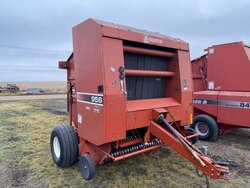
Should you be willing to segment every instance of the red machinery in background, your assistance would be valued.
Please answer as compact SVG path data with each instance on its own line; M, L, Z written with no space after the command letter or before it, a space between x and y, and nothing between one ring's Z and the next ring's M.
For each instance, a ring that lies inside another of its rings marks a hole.
M208 53L192 61L192 66L194 86L194 114L196 115L192 126L200 136L198 137L203 140L210 140L215 138L218 134L222 134L226 131L236 126L239 127L250 127L250 46L242 42L236 42L227 44L215 45L204 50Z
M192 145L196 140L197 134L186 128L192 120L193 107L192 103L193 85L189 55L189 47L186 42L156 33L144 31L125 26L118 25L92 19L88 19L73 28L73 52L67 61L59 62L59 68L67 69L68 89L68 108L71 126L61 125L54 128L51 135L51 151L54 162L60 167L67 167L75 164L79 156L79 163L82 176L87 180L93 179L95 172L95 166L106 162L117 161L145 152L160 148L164 145L168 146L190 161L204 174L214 179L224 178L224 174L228 172L228 168L219 165Z

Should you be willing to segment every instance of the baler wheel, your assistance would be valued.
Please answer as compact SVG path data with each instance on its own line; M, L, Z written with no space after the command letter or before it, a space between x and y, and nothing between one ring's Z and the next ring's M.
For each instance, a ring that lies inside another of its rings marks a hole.
M82 175L85 180L89 180L93 179L93 178L95 174L95 166L92 158L89 154L85 154L81 156L79 162L80 170Z
M50 145L52 157L57 166L64 168L74 165L77 162L79 153L78 150L78 139L75 131L73 127L68 125L59 125L52 130L50 141Z
M215 120L211 117L207 115L203 114L196 116L193 120L193 124L191 126L199 135L199 140L212 140L216 138L218 134L218 126Z

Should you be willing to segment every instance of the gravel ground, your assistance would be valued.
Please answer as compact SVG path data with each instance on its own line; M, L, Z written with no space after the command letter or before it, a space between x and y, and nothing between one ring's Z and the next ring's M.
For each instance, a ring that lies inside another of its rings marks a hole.
M232 165L230 171L229 178L233 179L231 180L237 179L246 186L242 186L244 187L250 187L250 147L249 143L250 139L250 129L244 128L235 128L230 132L224 135L219 137L214 141L212 142L200 141L195 145L199 148L202 146L208 146L209 150L209 155L215 160L225 161L231 163Z

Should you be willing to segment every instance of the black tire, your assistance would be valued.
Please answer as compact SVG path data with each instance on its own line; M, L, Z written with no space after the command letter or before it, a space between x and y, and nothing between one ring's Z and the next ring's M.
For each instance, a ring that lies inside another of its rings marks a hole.
M52 130L50 141L50 145L52 157L57 166L64 168L74 165L77 162L79 154L78 149L78 138L76 133L73 127L68 125L59 125Z
M197 143L198 139L198 136L196 136L189 139L189 141L193 144ZM188 131L192 136L192 134L196 134L196 131L192 128L190 127L185 130Z
M80 170L82 175L85 180L90 180L94 178L95 172L95 165L92 158L89 154L85 154L80 157L79 162Z
M218 133L218 126L215 120L211 117L207 115L202 114L197 116L193 119L193 124L191 126L199 135L199 140L206 140L208 141L213 140L217 137Z

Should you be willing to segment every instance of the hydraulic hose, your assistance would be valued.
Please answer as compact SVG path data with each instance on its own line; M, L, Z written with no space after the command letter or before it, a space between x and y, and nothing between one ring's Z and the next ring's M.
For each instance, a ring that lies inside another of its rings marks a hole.
M167 130L175 136L181 143L194 157L202 166L203 167L207 166L206 165L193 150L192 147L191 149L189 145L188 147L188 144L178 135L180 134L177 134L175 129L166 121L163 114L161 114L158 119L164 126L165 129Z

